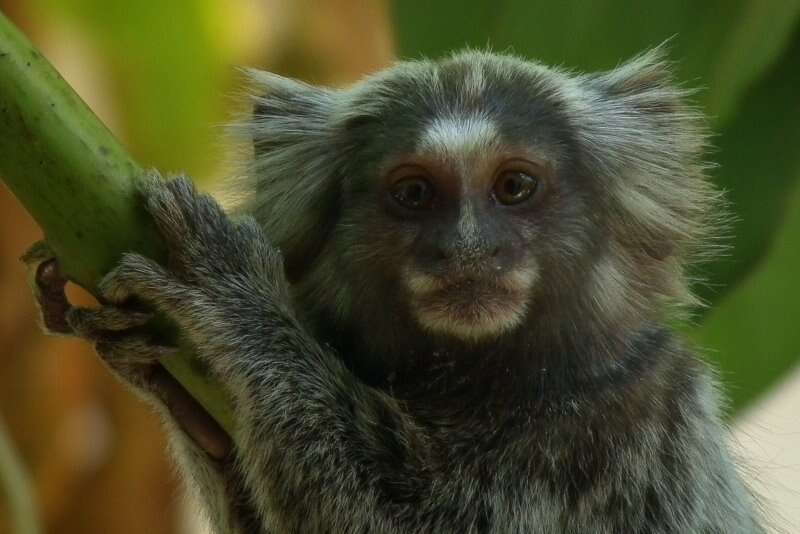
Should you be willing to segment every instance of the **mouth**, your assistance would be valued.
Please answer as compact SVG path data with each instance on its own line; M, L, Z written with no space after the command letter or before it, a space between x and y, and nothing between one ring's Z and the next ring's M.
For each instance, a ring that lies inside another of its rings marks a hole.
M462 275L445 277L410 271L406 272L406 284L410 292L412 311L418 323L427 330L469 341L474 341L497 336L519 325L524 318L531 289L536 278L536 271L520 269L493 276Z

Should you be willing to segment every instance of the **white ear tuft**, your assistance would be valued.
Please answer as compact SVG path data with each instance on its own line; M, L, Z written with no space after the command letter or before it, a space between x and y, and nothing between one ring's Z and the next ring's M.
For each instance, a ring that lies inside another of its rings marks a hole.
M245 200L240 209L253 215L265 229L268 237L280 248L285 258L289 275L302 271L312 260L325 240L336 198L337 176L330 124L336 101L336 91L317 87L270 73L248 69L252 93L253 113L247 121L234 127L234 131L245 136L253 145L253 159L249 168L233 187L240 191Z

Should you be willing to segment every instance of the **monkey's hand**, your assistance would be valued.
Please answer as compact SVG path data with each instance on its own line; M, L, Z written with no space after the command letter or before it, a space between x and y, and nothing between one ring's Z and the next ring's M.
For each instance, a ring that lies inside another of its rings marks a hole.
M49 333L80 337L92 343L101 358L115 375L162 415L172 442L172 449L185 476L192 481L188 486L204 504L218 532L238 532L249 520L248 502L242 502L240 483L230 463L231 440L220 427L159 363L160 359L173 357L178 349L155 334L150 321L154 314L152 305L165 310L171 309L159 301L147 302L152 295L145 286L136 286L132 280L161 268L156 264L136 254L125 255L119 265L98 284L97 294L101 304L100 308L80 308L71 306L64 292L67 280L61 272L54 253L45 242L38 242L21 258L29 266L31 286L40 309L42 326ZM219 222L227 222L215 204L206 197L196 196L190 183L182 179L167 183L153 175L141 186L147 209L153 214L170 247L169 270L159 271L165 278L161 289L176 298L180 295L198 304L219 295L190 295L189 287L197 288L199 280L193 277L210 270L216 253L198 247L210 243L179 223L192 224L199 221L181 218L180 213L170 211L172 194L195 199L212 207ZM186 317L180 313L170 313L173 318ZM210 278L202 287L213 287ZM226 242L236 248L239 242ZM187 240L179 239L182 232Z
M117 302L136 296L174 320L198 354L233 395L236 426L233 451L245 494L240 497L250 503L263 530L294 532L455 532L447 517L455 500L469 525L477 524L486 508L469 500L477 498L469 489L470 480L450 483L444 471L433 469L430 439L399 401L358 381L337 358L310 336L295 317L280 254L269 242L253 219L230 220L211 197L197 193L189 180L179 178L168 181L150 180L144 188L145 204L166 242L170 254L167 267L135 254L127 254L102 283L104 293Z
M40 311L42 325L46 333L80 337L92 342L97 352L116 375L145 397L156 389L151 379L159 359L173 355L177 348L154 343L144 327L154 315L140 307L128 302L113 302L101 297L104 306L96 309L74 307L69 303L64 290L68 280L61 272L57 258L46 242L38 242L31 247L22 258L29 268L31 275L30 283Z
M65 294L65 286L68 280L61 272L58 260L46 242L42 241L33 245L21 259L27 264L31 275L29 282L39 307L41 323L46 333L79 337L92 343L97 353L115 375L140 397L149 402L165 414L169 413L181 429L208 454L217 459L223 458L230 448L230 440L194 399L158 364L161 359L171 357L177 353L177 348L156 340L148 324L154 315L138 303L127 300L114 300L100 291L101 308L72 307Z
M126 253L118 264L98 285L104 297L115 303L134 301L144 302L174 321L183 336L203 360L218 366L245 350L260 346L265 340L270 321L277 315L290 316L288 286L284 278L281 255L268 241L255 221L248 216L236 221L229 218L211 196L197 192L190 179L182 177L165 180L157 176L149 176L141 187L145 208L152 217L167 246L168 260L165 266L138 254Z

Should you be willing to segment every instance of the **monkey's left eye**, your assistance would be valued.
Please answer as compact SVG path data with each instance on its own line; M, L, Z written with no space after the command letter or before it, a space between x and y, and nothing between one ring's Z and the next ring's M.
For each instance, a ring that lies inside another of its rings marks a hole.
M397 203L406 208L414 210L427 209L432 205L434 197L434 190L428 180L420 176L411 176L397 181L392 186L390 190L391 196Z
M536 193L540 185L538 178L521 171L506 170L500 174L495 182L493 190L495 198L503 204L509 205L518 204L526 200Z

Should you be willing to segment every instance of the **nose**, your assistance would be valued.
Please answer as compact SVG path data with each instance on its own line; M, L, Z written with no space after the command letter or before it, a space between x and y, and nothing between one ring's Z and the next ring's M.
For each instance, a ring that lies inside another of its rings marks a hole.
M473 264L498 258L500 256L502 247L497 243L492 243L485 239L475 240L467 240L462 238L448 239L446 237L436 245L436 259L443 261L449 261L467 264Z
M515 256L509 230L483 205L465 202L460 205L458 210L447 214L433 223L427 231L422 233L418 242L420 259L435 269L465 268L477 271L489 270L493 272L507 264Z

